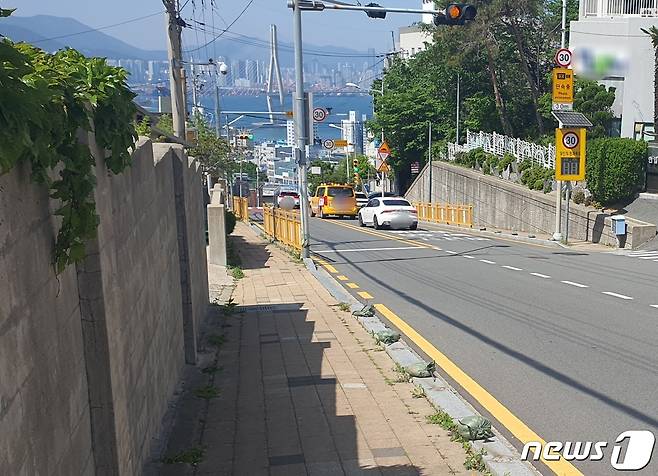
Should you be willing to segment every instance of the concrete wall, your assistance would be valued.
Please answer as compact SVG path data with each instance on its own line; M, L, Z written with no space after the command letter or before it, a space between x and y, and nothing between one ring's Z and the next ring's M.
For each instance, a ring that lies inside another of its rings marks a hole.
M474 225L507 230L552 235L555 227L555 195L532 191L521 185L517 184L444 162L433 162L432 184L432 201L439 202L474 205ZM617 247L617 238L611 233L610 217L597 210L572 203L570 211L569 238L573 240L585 240ZM655 225L628 219L628 234L621 244L628 248L636 248L655 236ZM407 192L406 197L412 201L428 201L429 193L429 168L427 165Z
M187 158L180 147L141 141L133 153L133 166L118 176L108 173L102 161L97 160L96 202L100 222L97 237L88 243L86 259L55 277L51 264L57 221L51 216L55 206L43 188L32 185L27 167L18 167L0 179L0 275L10 279L0 279L0 445L0 474L138 475L149 456L185 362L195 359L197 331L206 310L208 296L201 175L196 163Z

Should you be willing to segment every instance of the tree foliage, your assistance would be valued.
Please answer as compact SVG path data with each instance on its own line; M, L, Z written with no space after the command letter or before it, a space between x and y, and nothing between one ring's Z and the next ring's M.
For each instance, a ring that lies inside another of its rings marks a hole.
M67 49L51 54L23 43L15 44L3 37L0 41L0 162L0 174L6 173L19 163L30 163L33 181L49 187L51 197L60 201L60 206L54 213L62 218L55 245L54 256L55 269L59 273L69 264L83 259L85 255L85 242L95 236L98 222L93 194L95 183L95 160L89 148L78 141L79 131L93 131L98 145L109 152L105 159L106 166L113 173L117 174L130 164L129 148L133 147L136 137L133 119L137 110L132 101L135 96L126 85L127 74L125 70L108 66L103 58L87 58L75 50ZM0 17L10 16L11 10L0 10Z
M473 2L478 8L477 20L463 27L428 27L434 41L427 49L410 59L395 58L387 69L384 78L384 95L374 94L376 117L368 124L373 132L384 128L386 138L393 151L392 164L402 190L410 183L409 163L422 161L427 154L428 122L432 121L434 142L456 140L457 78L460 78L461 102L460 139L464 139L465 129L491 131L536 141L543 137L550 137L555 124L550 112L550 73L554 65L554 53L560 46L561 0L482 0ZM596 124L590 135L597 137L606 135L612 118L611 107L615 92L590 81L578 81L574 109L584 113ZM576 20L578 16L578 0L568 0L568 21ZM379 91L382 83L376 80L371 89Z

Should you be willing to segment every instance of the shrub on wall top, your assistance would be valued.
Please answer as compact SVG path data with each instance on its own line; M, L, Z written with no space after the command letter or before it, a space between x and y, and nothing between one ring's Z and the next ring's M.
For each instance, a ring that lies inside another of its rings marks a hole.
M648 154L648 146L646 142L620 138L602 138L589 141L587 147L587 159L586 176L588 187L596 201L607 205L632 196L642 189L645 179Z

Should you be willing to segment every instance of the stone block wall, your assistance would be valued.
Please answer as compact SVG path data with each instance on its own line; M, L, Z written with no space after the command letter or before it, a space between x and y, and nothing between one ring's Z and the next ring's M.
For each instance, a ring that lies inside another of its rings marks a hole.
M0 430L0 474L93 474L139 475L148 458L185 363L196 360L196 339L208 302L202 179L196 161L189 160L180 146L140 141L133 152L133 165L117 177L107 171L101 159L97 161L96 203L100 222L96 239L89 241L85 260L56 276L51 265L58 220L51 215L55 207L44 188L31 184L28 167L18 167L0 178ZM98 159L103 155L88 138ZM188 269L184 280L181 269Z

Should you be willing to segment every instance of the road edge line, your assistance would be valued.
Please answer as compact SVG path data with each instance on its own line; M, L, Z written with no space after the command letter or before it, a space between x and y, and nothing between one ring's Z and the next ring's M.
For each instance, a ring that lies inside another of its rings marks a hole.
M519 451L498 431L494 428L496 440L487 442L477 441L470 442L477 451L484 449L487 453L482 458L488 470L495 476L503 476L511 474L515 476L537 476L540 472L529 463L521 460ZM463 409L467 409L469 415L480 415L474 407L457 392L442 376L435 373L433 377L425 379L412 379L413 384L423 388L426 398L435 409L445 411L456 421L465 416ZM318 281L337 301L349 303L352 311L359 310L365 305L350 293L325 270L320 266L316 266L312 259L306 259L305 263L308 270ZM401 362L396 354L412 354L422 361L424 360L403 339L392 345L397 347L398 352L391 352L390 346L385 346L387 353L395 363L408 365L408 362ZM375 316L370 318L356 319L364 329L371 333L376 330L380 330L387 327L379 317Z

